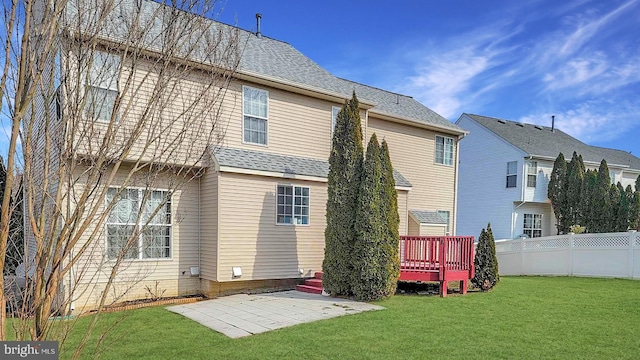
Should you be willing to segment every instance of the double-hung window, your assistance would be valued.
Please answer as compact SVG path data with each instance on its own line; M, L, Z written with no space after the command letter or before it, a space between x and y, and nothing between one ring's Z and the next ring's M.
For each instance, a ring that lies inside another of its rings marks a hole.
M528 161L527 164L527 186L530 187L536 187L537 175L537 162L535 161Z
M542 236L542 214L524 214L523 233L527 235L531 238L540 237Z
M262 145L267 145L268 125L268 91L245 86L243 86L243 142Z
M507 165L506 186L506 188L513 188L517 187L517 161L512 161L514 162L508 162Z
M124 259L160 259L171 258L171 204L170 197L167 191L139 189L133 188L120 189L116 188L109 188L107 195L107 205L113 204L106 221L107 255L109 259L115 259L124 251Z
M277 185L277 207L276 220L277 224L308 225L309 223L309 206L310 194L309 187L305 187L285 185Z
M435 160L437 164L451 165L453 164L454 146L454 139L448 137L436 136L436 149Z
M85 113L88 117L98 121L110 122L115 109L115 104L118 93L118 80L120 64L120 58L116 55L98 51L94 51L93 60L89 71L86 89L85 108ZM116 120L118 114L116 113Z

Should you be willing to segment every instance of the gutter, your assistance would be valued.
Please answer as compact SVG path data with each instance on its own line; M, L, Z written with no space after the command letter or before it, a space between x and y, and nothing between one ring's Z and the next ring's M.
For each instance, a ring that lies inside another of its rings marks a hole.
M434 131L445 133L450 135L463 136L463 137L469 134L469 131L463 130L461 129L459 130L447 127L440 126L433 124L429 124L418 121L413 119L402 117L396 115L392 115L381 112L377 112L375 108L369 111L376 117L380 119L402 124L409 125L413 127L421 128Z
M313 97L332 101L333 102L343 103L345 99L349 99L352 96L344 94L322 89L308 85L304 85L283 79L271 76L243 70L237 70L234 76L236 79L248 81L258 84L265 85ZM373 108L376 104L368 100L357 98L361 109L368 109Z

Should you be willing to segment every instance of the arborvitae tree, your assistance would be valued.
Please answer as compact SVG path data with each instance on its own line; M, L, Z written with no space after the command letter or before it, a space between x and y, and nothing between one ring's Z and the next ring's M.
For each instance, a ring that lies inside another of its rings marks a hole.
M591 196L591 207L593 210L593 222L594 228L590 230L590 232L599 233L610 231L611 227L611 220L612 206L610 198L611 179L608 166L605 160L603 159L600 164L598 172L598 178L594 192Z
M630 199L629 220L629 228L633 230L640 230L640 191L635 191L631 200Z
M475 276L471 280L474 285L484 291L487 291L494 287L499 281L498 263L495 248L495 240L489 223L486 230L482 229L477 245L474 261L475 269Z
M566 215L566 199L565 192L567 177L567 164L563 154L561 152L556 159L554 165L550 178L548 186L548 198L550 199L556 220L557 234L563 234L567 231L564 226Z
M580 157L574 151L572 158L567 167L567 182L566 186L567 210L568 216L565 225L565 229L572 225L580 224L582 220L581 193L584 176L584 165Z
M583 180L581 204L583 219L580 225L584 226L587 232L591 232L595 227L593 219L594 219L594 207L592 206L593 198L598 180L597 172L594 170L587 170Z
M613 232L618 231L618 221L617 216L620 209L620 200L621 194L618 187L612 183L609 187L607 203L608 209L609 211L605 214L604 218L605 222L601 226L601 232ZM627 231L626 230L619 230L621 231ZM625 221L626 223L626 216Z
M385 218L382 213L381 195L383 191L382 178L382 168L380 158L380 149L375 133L368 144L358 199L355 228L357 237L351 254L353 261L352 283L351 283L353 294L357 300L366 301L376 300L389 295L388 277L385 273L385 267L386 263L383 257L384 240L386 231Z
M616 223L616 227L615 231L621 232L622 231L626 231L629 229L630 215L631 203L633 200L633 193L631 185L628 185L625 190L620 182L618 182L617 186L620 193L619 204L617 213L615 221Z
M639 175L636 180L635 183L635 191L640 191L640 175Z
M388 296L394 294L397 286L397 281L400 274L400 263L398 251L399 247L399 218L397 198L397 191L395 187L395 180L393 174L393 169L387 142L383 139L380 148L380 153L382 177L382 186L381 198L382 214L385 225L385 231L382 250L383 250L385 263L384 270L387 292Z
M352 262L353 246L356 236L354 227L356 210L362 170L363 152L361 122L357 97L355 91L351 100L346 103L337 115L329 161L328 188L328 196L326 209L325 250L323 265L323 285L327 292L334 296L339 295L347 296L351 294L351 275L353 271Z

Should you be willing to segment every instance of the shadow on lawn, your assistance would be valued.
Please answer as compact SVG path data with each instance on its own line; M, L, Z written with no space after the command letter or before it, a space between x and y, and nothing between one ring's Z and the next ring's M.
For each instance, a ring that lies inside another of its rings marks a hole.
M435 282L410 282L400 281L397 286L396 295L430 295L439 296L439 283ZM447 294L460 294L459 282L451 282L448 287ZM469 285L468 292L481 292L481 290Z

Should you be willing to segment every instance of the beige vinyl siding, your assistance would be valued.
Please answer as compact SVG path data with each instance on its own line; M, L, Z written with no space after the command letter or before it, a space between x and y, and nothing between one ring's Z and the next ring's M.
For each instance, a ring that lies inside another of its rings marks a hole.
M201 179L200 190L201 213L200 211L201 223L201 277L208 280L215 280L217 275L218 219L218 200L219 190L218 183L219 173L212 168L209 168Z
M296 278L300 276L298 268L304 269L304 276L312 276L313 272L321 270L324 252L325 208L327 198L326 183L284 179L241 174L221 173L220 179L219 247L219 259L217 281L250 280ZM310 225L276 225L276 184L285 184L297 186L306 186L310 188ZM238 279L233 279L231 269L237 266L241 267L243 275Z
M145 62L139 59L134 70L131 64L124 63L119 77L120 85L121 106L118 112L120 118L115 126L115 135L110 141L110 156L115 156L131 146L127 159L133 161L140 159L144 161L166 162L181 165L200 165L201 157L208 145L217 143L217 139L224 136L226 121L219 111L226 89L215 86L207 88L212 75L194 69L188 74L180 74L165 85L159 85L160 90L154 89L159 81L159 77L151 62ZM84 120L79 122L74 141L83 154L96 154L100 150L94 146L100 144L106 133L109 125L107 121L93 120L83 113L78 116ZM84 89L73 89L76 93L70 95L81 99ZM133 81L126 91L124 85L130 77ZM135 139L132 145L127 144L131 139ZM234 105L231 97L229 107ZM71 62L74 54L69 54ZM77 137L81 133L85 134L81 137Z
M342 106L338 104L328 101L288 92L275 88L243 82L234 82L231 86L225 99L224 118L228 122L224 144L229 147L240 148L286 155L301 156L318 159L328 159L331 145L331 134L332 106ZM268 91L269 97L268 101L267 146L243 142L242 85Z
M436 164L435 159L435 135L448 136L431 131L375 118L370 116L368 120L368 136L375 132L379 140L385 139L388 143L393 167L408 179L413 186L408 196L408 208L434 211L439 210L449 211L451 215L450 223L455 225L454 216L455 169L456 163L451 166ZM458 144L454 136L455 144L454 152L458 152Z
M124 260L116 276L114 288L109 291L108 303L149 296L144 286L149 286L152 292L162 293L162 296L172 296L199 293L199 278L190 276L190 267L198 265L199 222L200 218L198 206L199 190L198 180L194 180L174 191L171 201L172 219L172 229L171 258L155 260ZM89 309L96 305L102 293L114 262L105 259L106 249L105 224L100 224L98 230L92 222L81 238L78 247L89 241L89 236L95 229L97 235L89 249L73 269L72 278L65 286L76 284L81 291L75 292L74 301L76 309ZM172 181L171 176L159 175L153 188L162 190L168 188ZM126 173L125 169L119 172L114 185L115 187ZM134 181L127 187L144 187L144 183ZM80 182L76 185L76 191L80 191L85 185ZM96 219L103 213L99 212Z
M409 236L446 236L446 228L444 225L430 224L422 224L417 222L413 217L409 216Z
M446 227L444 226L435 225L431 224L420 224L420 236L445 236L446 232Z
M420 234L420 225L413 217L409 216L408 219L408 235L411 236L419 236Z

